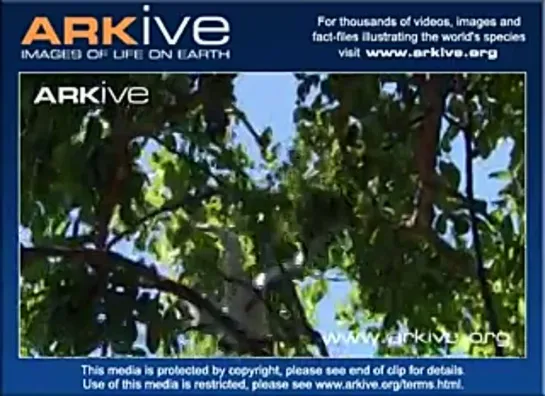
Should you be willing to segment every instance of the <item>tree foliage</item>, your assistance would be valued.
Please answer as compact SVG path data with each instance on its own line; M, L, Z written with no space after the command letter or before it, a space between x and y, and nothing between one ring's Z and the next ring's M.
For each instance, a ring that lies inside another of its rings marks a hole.
M31 237L21 243L21 353L28 356L84 356L99 350L103 355L168 356L234 354L310 355L327 352L313 326L312 314L326 293L333 273L349 282L347 299L333 316L354 334L364 331L387 337L402 330L456 335L452 344L436 339L423 343L408 339L403 345L381 342L376 355L424 356L463 353L476 356L525 355L524 76L516 75L297 74L293 139L284 157L271 129L256 130L233 94L238 75L132 74L23 75L21 83L21 225ZM243 269L253 278L291 260L300 251L304 258L295 290L288 278L263 293L252 291L267 309L266 341L244 331L233 312L225 312L216 303L226 297L225 285L236 282L227 276L221 262L232 256L236 246ZM104 80L110 86L144 85L150 89L151 103L140 107L31 104L39 85L97 85ZM486 176L502 181L503 189L493 203L472 195L473 165L488 158L501 144L512 144L509 166ZM508 345L470 342L471 334L500 331L510 336ZM259 148L260 158L252 158L234 134L247 133ZM450 156L455 141L466 141L465 159L461 164ZM210 329L195 326L195 308L215 325ZM237 246L228 245L224 230L236 236ZM228 335L230 345L220 341Z

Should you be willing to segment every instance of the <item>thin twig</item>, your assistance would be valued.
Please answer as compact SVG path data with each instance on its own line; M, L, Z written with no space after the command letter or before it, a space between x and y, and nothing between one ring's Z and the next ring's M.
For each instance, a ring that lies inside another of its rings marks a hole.
M202 201L210 198L218 192L213 189L208 189L194 196L188 196L179 201L169 203L160 208L152 211L137 221L135 226L132 227L115 236L108 244L108 249L115 245L124 238L134 233L149 221L165 213L173 212L190 204L190 201Z
M318 349L322 357L329 357L329 352L327 346L322 337L320 333L311 326L306 315L305 310L295 289L295 287L291 279L287 279L286 280L287 276L282 276L286 286L289 291L290 295L290 299L294 305L297 312L297 319L300 320L304 330L305 330L310 337L312 342ZM283 274L286 274L286 270L283 266L282 263L278 263L278 265Z
M478 228L478 220L475 209L473 204L474 200L473 179L472 138L473 129L471 124L471 117L468 117L468 125L463 129L464 133L466 157L465 161L466 183L466 194L470 203L469 210L471 221L471 226L476 257L477 275L480 285L481 291L491 330L495 334L499 334L499 326L498 317L493 302L491 290L486 276L480 236ZM504 356L504 350L495 337L494 339L495 352L496 356Z
M245 113L237 107L233 105L232 109L234 114L238 120L240 120L255 140L257 144L261 147L261 140L260 136L250 122L247 117Z

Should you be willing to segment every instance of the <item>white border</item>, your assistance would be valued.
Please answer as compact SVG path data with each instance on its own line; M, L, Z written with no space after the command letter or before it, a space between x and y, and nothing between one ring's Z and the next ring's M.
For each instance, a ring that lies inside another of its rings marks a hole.
M166 358L151 358L125 357L121 360L134 359L167 361L176 360L211 360L254 359L274 359L278 360L303 359L329 359L350 360L354 359L363 360L412 360L416 359L437 360L453 359L458 360L505 360L528 359L528 284L527 280L528 264L528 234L527 223L528 219L527 190L528 163L527 158L528 137L527 122L528 103L527 86L527 71L518 72L514 71L504 72L493 71L489 72L479 71L481 72L463 72L469 74L500 74L504 75L517 74L524 74L524 165L525 195L524 199L525 211L525 265L524 278L525 292L524 296L525 306L524 342L525 350L524 356L487 357L417 356L355 357L249 357L190 357ZM18 197L17 201L18 211L18 226L20 225L21 215L20 201L21 191L20 159L21 153L21 119L20 115L21 109L21 77L24 73L28 75L69 74L138 74L153 75L166 73L173 74L206 74L204 73L251 75L277 75L292 74L300 71L280 72L276 71L268 72L261 71L257 72L223 71L219 72L209 71L185 71L163 72L153 71L149 72L139 71L111 71L90 70L86 71L18 71L17 112L17 124L18 142L17 153ZM21 318L21 252L18 248L18 296L17 300L18 318L18 358L25 360L44 360L103 359L107 360L120 359L115 357L27 357L21 356L21 328L20 324ZM447 74L460 73L460 71L382 71L378 72L328 71L319 71L305 70L300 73L364 75L362 74L404 74L408 73L431 74Z

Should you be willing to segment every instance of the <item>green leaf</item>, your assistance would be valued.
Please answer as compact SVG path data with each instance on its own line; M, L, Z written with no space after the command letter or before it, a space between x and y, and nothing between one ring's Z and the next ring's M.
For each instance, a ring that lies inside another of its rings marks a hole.
M464 215L457 215L453 214L452 216L451 214L451 220L452 218L455 233L460 236L463 235L467 234L469 232L470 226L469 219Z
M47 263L39 260L34 260L23 267L22 275L25 281L26 282L35 283L39 281L45 277L47 273Z
M166 148L171 151L176 152L177 150L177 146L175 136L171 133L166 133L163 138L162 141Z
M261 147L262 150L267 150L272 141L273 132L271 128L267 127L262 133L259 140Z
M436 229L438 233L442 235L446 233L447 229L447 218L442 212L437 218L436 225Z
M460 184L461 176L459 170L454 163L444 161L440 161L439 167L441 174L445 177L447 182L453 189L458 190Z
M154 355L158 350L161 338L161 330L160 325L154 322L149 324L146 330L146 344L149 350Z
M133 347L131 350L131 354L134 356L141 357L145 357L147 356L147 352L145 349L138 347Z
M503 170L501 171L496 171L489 174L490 179L491 178L494 178L503 181L510 181L512 178L511 173L507 170Z
M513 242L514 229L512 219L510 214L504 216L501 225L500 230L503 240L510 244L512 240Z

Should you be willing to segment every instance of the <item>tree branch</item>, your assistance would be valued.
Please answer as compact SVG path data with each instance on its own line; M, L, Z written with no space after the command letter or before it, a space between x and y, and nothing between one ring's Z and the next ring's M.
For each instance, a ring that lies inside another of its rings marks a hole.
M295 324L295 326L301 325L305 333L310 337L311 341L318 349L321 356L328 357L329 353L328 349L320 333L312 327L308 320L305 310L298 295L292 280L289 277L289 271L284 267L282 263L278 263L278 266L283 275L281 278L289 295L288 298L293 303L292 307L297 312L294 312L295 316L300 322Z
M36 258L57 257L62 257L74 260L85 259L94 266L99 266L105 269L116 267L127 269L134 272L140 276L146 287L155 288L163 292L171 293L190 303L209 314L221 328L226 333L236 340L242 351L254 354L263 354L262 341L252 339L245 334L234 320L222 312L210 301L202 297L194 290L158 274L155 269L143 266L115 252L83 248L71 249L60 247L21 247L21 263L22 269L31 261Z
M435 170L437 159L437 146L439 141L441 122L446 94L442 88L448 76L442 75L433 75L428 78L424 75L417 75L415 78L419 85L420 95L425 114L419 129L414 149L414 159L420 183L420 189L414 221L416 226L420 228L430 228L433 220L434 214L435 191L425 186L431 180L437 175Z

